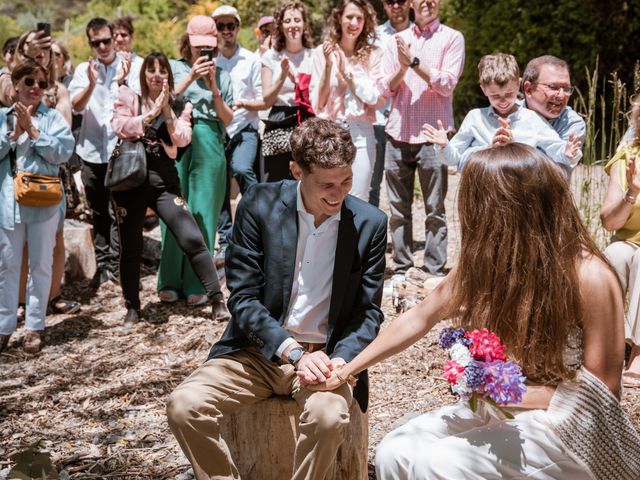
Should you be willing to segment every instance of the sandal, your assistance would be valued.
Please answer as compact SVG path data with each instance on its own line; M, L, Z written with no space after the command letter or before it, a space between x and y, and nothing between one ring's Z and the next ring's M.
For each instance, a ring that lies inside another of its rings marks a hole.
M166 289L166 290L159 291L158 296L161 302L166 303L175 303L179 298L178 292L174 290Z
M61 298L61 296L57 296L49 302L47 310L47 314L72 314L78 312L82 306L78 302Z
M41 331L27 330L23 343L23 349L25 353L36 353L41 350L42 346Z
M192 294L187 297L187 305L192 307L197 306L203 305L209 302L209 297L205 294Z
M640 388L640 373L632 372L623 372L622 377L622 381L623 387L628 388Z

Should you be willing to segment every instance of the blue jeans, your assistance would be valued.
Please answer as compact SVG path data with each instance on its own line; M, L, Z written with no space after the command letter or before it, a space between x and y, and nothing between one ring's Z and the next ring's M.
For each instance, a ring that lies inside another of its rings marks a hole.
M414 178L417 170L425 207L425 233L424 270L433 275L444 275L447 258L447 228L445 208L445 199L447 191L448 177L447 167L437 159L433 145L429 144L412 144L396 141L388 137L385 161L386 183L391 216L389 222L393 249L394 273L405 273L413 265L412 250L412 209Z
M371 186L369 196L369 203L375 207L379 207L381 186L383 178L386 146L386 140L385 125L374 125L374 132L376 140L376 154L371 181Z
M249 125L234 135L227 143L225 147L225 152L230 166L228 175L231 175L237 180L242 194L246 192L248 188L257 183L257 176L254 170L254 166L258 149L258 131ZM232 223L230 205L230 176L227 183L227 189L223 206L219 219L218 230L220 247L226 248L228 235L230 235L232 227Z

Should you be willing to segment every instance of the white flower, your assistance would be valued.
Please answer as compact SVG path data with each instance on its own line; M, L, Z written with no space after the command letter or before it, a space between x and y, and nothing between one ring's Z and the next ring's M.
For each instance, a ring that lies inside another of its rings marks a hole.
M466 382L466 378L464 373L457 378L456 384L452 384L451 387L452 392L458 395L463 399L467 399L471 397L472 391L467 386Z
M450 348L449 353L451 359L460 365L466 367L472 359L471 355L468 348L464 344L456 343Z

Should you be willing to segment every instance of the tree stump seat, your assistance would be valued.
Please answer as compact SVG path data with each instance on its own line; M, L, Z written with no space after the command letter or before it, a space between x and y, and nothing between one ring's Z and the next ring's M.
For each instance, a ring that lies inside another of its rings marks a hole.
M292 398L284 396L275 396L242 409L238 412L221 420L221 434L227 443L233 459L243 480L286 480L292 477L295 445L298 434L298 419L302 410ZM326 480L366 480L368 476L367 468L368 442L368 414L362 413L355 399L350 408L350 422L345 431L345 439L337 453L336 460L326 476Z

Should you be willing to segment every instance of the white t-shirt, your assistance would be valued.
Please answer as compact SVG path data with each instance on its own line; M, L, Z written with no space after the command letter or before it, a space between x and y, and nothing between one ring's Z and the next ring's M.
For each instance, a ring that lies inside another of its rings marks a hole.
M261 58L263 66L270 69L272 73L272 82L274 82L279 78L281 71L280 63L283 56L288 57L290 64L290 69L294 74L303 73L311 74L312 71L311 64L313 49L304 49L297 53L290 53L285 50L278 52L273 49L269 49ZM275 105L286 106L297 106L294 102L295 96L295 85L288 76L278 95Z

